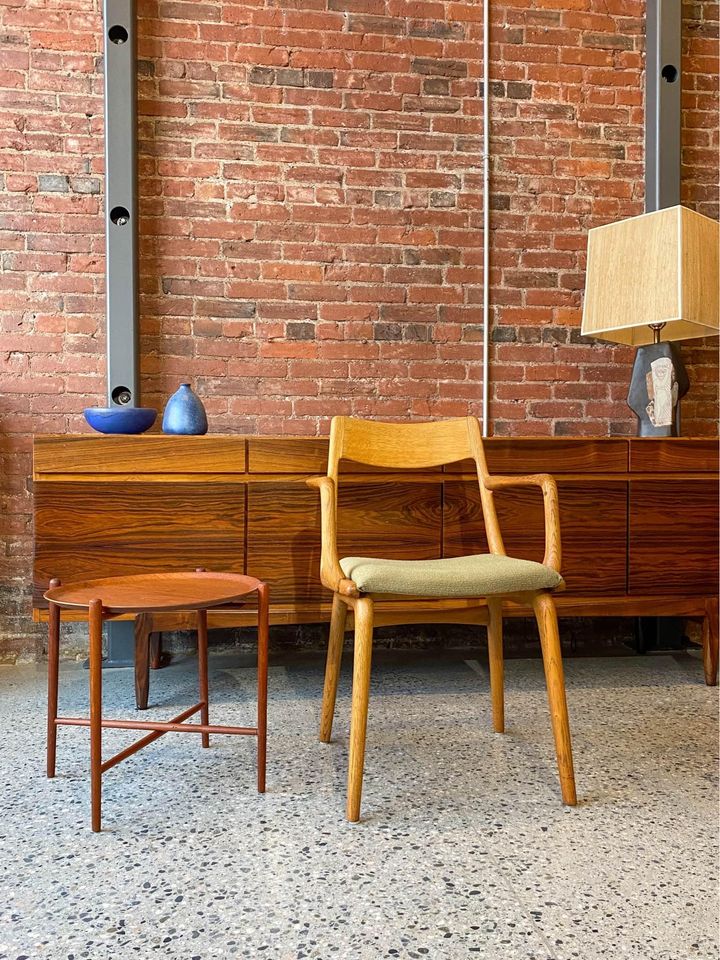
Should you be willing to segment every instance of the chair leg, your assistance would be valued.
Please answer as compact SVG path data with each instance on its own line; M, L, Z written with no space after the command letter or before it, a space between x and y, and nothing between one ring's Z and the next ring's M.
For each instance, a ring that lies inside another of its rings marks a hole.
M555 603L551 595L546 593L538 593L533 600L533 607L539 629L546 679L547 691L563 800L566 805L576 805L576 793L568 715L567 709L561 651Z
M89 629L90 719L91 812L91 823L93 832L99 832L101 828L102 728L102 627L103 623L102 604L101 600L92 600L89 605Z
M488 650L493 722L495 732L504 733L504 675L502 601L495 599L488 599L489 620L488 629Z
M200 712L201 722L204 726L209 724L209 696L208 673L208 646L207 623L207 611L202 609L197 611L198 670L200 700L203 705ZM208 733L201 733L201 741L203 749L209 747L210 742Z
M60 618L60 608L55 604L51 602L49 612L48 657L48 690L47 723L47 747L46 768L47 776L51 778L55 777L56 759L57 727L56 723L58 704L59 652ZM50 580L50 589L61 586L60 580Z
M331 737L340 667L348 609L346 604L334 593L330 627L321 713L319 740L328 743Z
M257 776L258 782L258 792L264 793L266 788L266 754L267 732L267 688L268 666L269 622L269 591L266 584L262 584L258 589L258 666L257 689L258 703L257 730L258 762Z
M703 623L702 633L703 645L703 664L706 684L713 686L718 684L719 641L718 612L718 598L711 598L706 603L706 613Z
M370 598L362 598L355 602L354 613L355 623L353 679L347 805L347 819L352 822L359 821L362 789L368 709L371 668L373 628L373 604Z

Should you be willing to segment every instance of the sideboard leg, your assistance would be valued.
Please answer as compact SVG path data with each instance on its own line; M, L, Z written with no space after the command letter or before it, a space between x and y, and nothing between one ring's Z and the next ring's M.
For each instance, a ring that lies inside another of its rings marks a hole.
M706 685L717 686L718 680L719 645L718 610L718 598L711 598L706 603L706 611L703 623L703 661Z
M165 664L163 656L162 641L162 632L153 631L150 635L149 639L150 645L150 668L154 670L160 669Z
M135 684L136 706L138 710L144 710L148 708L149 690L150 646L151 615L145 613L141 613L136 616L134 623L135 655Z

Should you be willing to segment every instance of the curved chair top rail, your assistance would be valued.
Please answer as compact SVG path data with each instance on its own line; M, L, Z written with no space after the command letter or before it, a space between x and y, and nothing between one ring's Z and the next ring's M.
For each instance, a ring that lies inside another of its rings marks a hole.
M327 474L337 480L338 461L344 459L372 466L394 469L418 469L434 467L467 459L474 459L481 474L486 475L487 471L478 421L473 417L414 423L402 423L367 420L338 416L332 419Z

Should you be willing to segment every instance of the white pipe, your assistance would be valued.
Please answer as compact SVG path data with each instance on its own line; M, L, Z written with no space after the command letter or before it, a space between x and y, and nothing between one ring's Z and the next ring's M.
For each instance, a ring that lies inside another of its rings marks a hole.
M482 373L483 378L482 395L482 435L487 438L489 426L489 367L490 333L489 289L490 281L489 242L490 212L490 132L489 35L489 14L490 0L483 0L483 350Z

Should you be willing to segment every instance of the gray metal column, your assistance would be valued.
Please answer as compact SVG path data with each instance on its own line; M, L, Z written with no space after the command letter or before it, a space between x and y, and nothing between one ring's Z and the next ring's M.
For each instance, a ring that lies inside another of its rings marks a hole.
M646 111L645 122L646 188L645 209L647 213L679 204L681 181L681 96L682 0L648 0L646 7ZM655 635L655 649L668 649L658 639L661 635L667 643L670 618L637 618L637 653L645 653L647 649L647 636ZM682 630L676 626L674 632L674 648L682 647Z
M136 85L136 17L134 0L103 0L105 85L105 184L107 405L140 406L139 373L138 272ZM134 661L134 628L132 622L119 621L106 624L107 650L106 666L131 666Z
M681 66L682 10L681 0L650 0L647 4L646 49L646 120L645 125L646 173L646 213L679 204L681 175Z
M139 406L139 380L137 235L136 37L135 0L104 0L105 112L105 188L107 375L108 407L116 404Z

